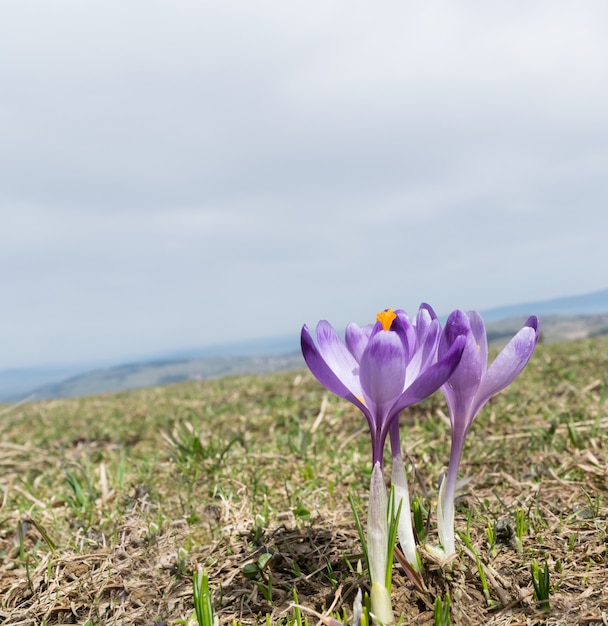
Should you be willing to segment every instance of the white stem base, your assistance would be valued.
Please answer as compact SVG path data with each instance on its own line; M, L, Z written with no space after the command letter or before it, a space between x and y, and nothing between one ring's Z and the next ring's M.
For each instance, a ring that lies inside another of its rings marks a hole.
M446 480L443 480L439 489L437 509L437 523L439 540L447 559L456 553L455 546L454 515L454 501L446 501Z
M374 617L374 621L381 624L390 624L394 622L394 614L393 614L391 598L387 588L383 584L373 581L371 591L371 611Z
M396 511L401 505L401 510L398 522L398 536L405 558L415 571L420 572L420 563L413 530L409 493L403 460L400 456L393 457L392 474L392 484L394 488Z

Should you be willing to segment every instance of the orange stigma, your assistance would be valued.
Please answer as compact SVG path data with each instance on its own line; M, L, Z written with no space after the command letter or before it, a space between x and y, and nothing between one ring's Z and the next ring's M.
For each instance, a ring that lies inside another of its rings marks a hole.
M397 316L391 307L381 312L377 313L377 321L381 323L383 330L387 331L390 330L392 323L396 318Z

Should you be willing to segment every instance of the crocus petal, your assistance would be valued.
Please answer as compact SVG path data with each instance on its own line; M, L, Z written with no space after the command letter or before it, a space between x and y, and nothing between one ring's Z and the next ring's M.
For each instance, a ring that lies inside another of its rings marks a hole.
M355 389L349 389L339 377L334 372L320 354L310 334L308 327L305 324L302 329L301 338L301 342L302 352L306 363L310 370L320 383L333 393L351 402L364 412L369 422L370 418L367 408L364 405L356 396L361 395L360 390L360 386L357 382Z
M403 390L405 378L405 362L403 345L397 334L391 331L382 331L372 336L360 362L360 379L364 397L370 399L375 405L382 405L393 402L400 395Z
M440 359L447 346L453 342L456 333L466 333L466 343L459 364L442 389L449 408L452 421L456 418L460 421L468 423L472 420L470 409L481 380L482 373L486 368L481 362L481 351L471 330L469 318L464 312L456 310L450 315L440 341L439 352Z
M449 316L440 338L438 349L438 360L440 360L449 349L459 336L466 336L471 332L469 319L463 311L455 310Z
M437 350L441 334L441 325L438 319L434 319L430 324L426 330L424 337L419 337L419 350L422 350L421 367L423 368L427 367L437 360Z
M422 303L419 308L416 318L415 324L416 332L419 337L427 332L428 328L432 321L436 320L437 316L431 306L425 303Z
M322 320L317 325L316 333L317 337L318 350L323 359L334 373L343 383L346 387L354 393L360 395L360 386L357 374L358 364L344 343L337 334L329 322Z
M425 399L440 388L452 374L458 365L463 354L466 340L465 336L457 337L447 352L443 355L442 359L427 369L404 391L390 411L390 416L396 415L404 408Z
M435 319L430 323L423 336L419 336L417 340L418 344L415 352L407 365L405 386L408 387L420 374L420 372L431 366L436 360L437 348L441 332L440 322ZM418 333L418 326L416 330Z
M450 378L450 386L457 389L464 394L468 393L471 388L476 389L486 365L481 363L481 351L477 339L471 331L470 321L467 315L461 311L454 311L448 319L445 329L445 335L449 344L453 341L454 333L462 334L466 334L467 338L464 354L459 366Z
M404 359L406 363L411 359L416 347L416 333L415 328L403 310L396 311L397 316L392 325L391 330L397 334L402 343L404 351Z
M467 315L469 319L471 331L479 350L479 356L482 369L482 376L485 372L487 367L488 355L488 348L486 328L482 316L476 311L469 311Z
M362 328L355 323L351 323L346 327L345 338L345 342L348 349L358 363L359 362L368 343L373 329L373 324L370 324Z
M538 338L538 319L534 316L527 321L526 325L516 334L499 354L488 369L482 380L475 397L471 408L473 415L476 415L490 398L513 382L528 362L532 355Z

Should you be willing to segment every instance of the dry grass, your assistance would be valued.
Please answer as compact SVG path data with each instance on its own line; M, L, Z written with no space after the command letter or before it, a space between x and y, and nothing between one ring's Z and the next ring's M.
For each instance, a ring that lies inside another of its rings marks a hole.
M286 623L293 619L292 594L295 587L301 604L319 612L350 610L357 587L366 588L367 578L358 569L361 550L346 496L351 491L364 507L369 477L369 443L364 421L354 408L326 393L306 372L191 383L107 396L6 407L0 417L0 625L118 624L144 625L186 623L192 616L192 572L198 563L208 568L216 612L222 624L271 622ZM608 475L607 396L608 339L540 346L526 371L512 387L495 398L478 419L468 439L461 470L469 481L457 504L457 528L464 538L452 569L439 567L425 554L424 591L417 591L396 566L393 587L394 607L407 624L433 624L433 603L448 592L452 599L452 623L505 625L608 624L607 557ZM431 514L429 540L433 542L437 478L447 462L449 436L442 397L435 396L402 415L403 442L413 466L411 487ZM549 612L534 601L530 570L532 560L549 564L552 589ZM520 552L512 534L522 511L526 525ZM488 599L484 594L476 559L478 555L488 582ZM488 545L487 525L496 530L496 546Z

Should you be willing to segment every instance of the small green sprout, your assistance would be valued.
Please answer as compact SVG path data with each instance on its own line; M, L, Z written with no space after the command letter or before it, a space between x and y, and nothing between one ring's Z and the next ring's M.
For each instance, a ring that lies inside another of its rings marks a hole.
M254 583L264 598L267 602L272 602L272 577L270 572L265 571L270 568L269 563L272 558L272 553L265 552L260 555L256 561L249 562L244 565L242 569L243 575Z
M214 615L212 600L212 593L209 588L208 573L200 564L197 569L193 574L193 600L196 619L199 626L216 626L220 623L218 617Z
M541 570L536 560L534 560L531 566L531 572L532 582L534 589L534 598L539 602L542 609L547 611L550 610L549 595L550 597L550 577L548 564L545 560L544 568Z
M292 509L294 516L298 519L304 521L308 521L311 516L310 510L305 507L302 503L298 503L298 505Z
M451 626L450 611L450 597L448 592L443 599L439 596L436 598L434 606L434 620L435 626Z
M523 507L516 510L515 513L515 536L513 539L516 545L517 553L522 554L523 552L523 537L528 527L528 523L526 519L526 512Z
M424 544L426 541L426 537L428 532L429 512L424 505L422 501L418 496L412 502L412 510L414 527L416 535L420 544Z
M476 563L482 586L482 590L488 606L492 606L493 602L491 598L486 576L484 568L480 558L479 554L475 554L476 558Z
M472 541L471 532L472 511L468 510L466 527L464 532L458 531L457 532L461 540L470 551L475 552Z
M394 551L394 547L396 542L398 529L399 519L401 514L402 500L399 501L399 505L395 511L395 493L394 486L391 486L389 498L388 515L388 533L387 560L385 582L386 587L390 593L392 582L392 574Z
M292 592L293 596L293 613L294 623L293 621L294 626L308 626L308 619L306 618L303 619L298 601L298 597L297 590L294 588Z
M488 545L491 558L495 558L497 554L496 541L496 536L495 529L494 525L489 521L487 525L487 529Z
M325 556L326 566L326 576L332 587L338 587L338 579L334 571L331 563L329 559Z
M574 423L569 421L567 424L568 437L573 448L578 449L584 447L583 441L581 436Z

